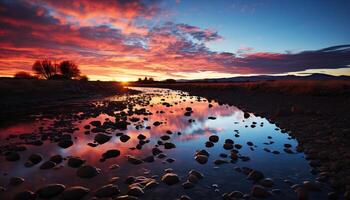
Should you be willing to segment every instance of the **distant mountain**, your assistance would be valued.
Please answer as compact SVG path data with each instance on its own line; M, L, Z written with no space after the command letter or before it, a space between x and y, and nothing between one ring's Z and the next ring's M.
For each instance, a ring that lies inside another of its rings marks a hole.
M178 82L237 82L254 81L258 81L279 80L350 80L350 76L343 76L345 75L339 76L335 76L326 74L318 73L314 73L314 74L303 76L290 75L280 76L261 75L255 76L244 76L225 78L204 79L188 80L182 80Z

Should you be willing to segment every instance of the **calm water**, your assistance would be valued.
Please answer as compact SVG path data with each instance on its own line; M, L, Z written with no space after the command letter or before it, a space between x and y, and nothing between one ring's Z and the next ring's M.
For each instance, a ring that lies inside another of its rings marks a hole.
M283 181L287 179L295 183L300 183L305 180L314 180L314 176L310 172L310 168L302 153L296 153L295 149L297 142L265 119L251 115L248 119L244 119L244 113L239 109L233 106L219 105L215 102L210 102L203 98L193 97L181 92L163 89L145 88L136 88L143 91L142 94L131 96L116 96L102 101L98 101L93 105L103 107L106 102L113 101L133 102L135 105L124 110L145 108L151 115L130 115L128 119L136 117L141 119L137 122L132 122L125 131L115 130L106 130L112 137L110 141L96 147L92 147L86 144L94 142L95 133L85 134L84 126L95 120L103 122L107 119L114 122L115 117L110 115L120 111L97 112L96 117L90 117L86 119L71 119L84 113L87 109L80 111L72 108L73 113L67 112L55 114L55 110L51 110L50 115L38 115L32 120L0 128L0 145L24 142L17 138L6 140L9 135L17 135L25 133L34 133L38 134L49 131L64 132L67 126L80 129L74 131L73 136L74 145L66 149L57 146L57 143L46 141L40 146L20 144L27 147L26 151L20 152L21 160L14 162L5 161L4 156L0 157L0 185L8 189L0 194L0 199L11 199L14 194L27 189L35 191L40 187L49 183L61 183L67 186L81 185L93 190L107 183L113 177L121 177L117 183L123 194L127 192L127 185L123 181L129 176L143 176L150 177L156 174L160 177L165 174L164 169L171 168L181 179L180 183L169 187L163 183L151 190L146 190L144 195L139 199L175 199L185 194L194 199L222 199L221 194L237 190L248 194L254 182L246 179L246 175L235 170L236 167L249 167L263 172L266 177L273 179L275 186L267 189L270 191L277 188L283 191L279 194L274 194L270 199L295 199L295 194L288 184ZM40 153L46 162L52 155L60 154L64 157L71 156L78 156L86 160L86 163L97 167L102 170L101 174L91 179L82 179L76 176L76 169L69 167L65 161L60 166L53 169L43 170L39 169L40 163L30 168L23 167L28 156L33 153ZM134 165L127 161L126 156L131 155L141 158L151 155L151 150L168 130L172 131L170 141L177 146L173 149L164 149L162 145L158 147L168 156L162 159L156 157L154 162ZM212 163L218 159L230 159L219 157L223 153L230 155L230 150L225 150L223 146L225 139L233 139L235 144L241 144L240 155L250 157L249 161L238 160L237 162L218 165ZM194 188L185 190L180 184L185 181L188 173L192 168L204 174L205 178L199 181ZM210 154L208 162L202 165L194 160L195 150L206 149ZM119 157L100 162L101 154L110 149L117 149L122 152ZM137 136L141 133L151 140L139 150L134 148L139 142ZM204 146L210 135L219 135L219 142L209 149ZM25 182L18 186L8 186L9 179L14 176L24 177ZM311 193L311 199L325 199L326 188L321 192ZM126 143L122 143L116 134L121 132L128 135L132 138ZM290 144L294 154L289 154L283 151L285 144ZM186 107L192 107L193 113L189 116L184 116ZM264 151L264 148L280 151L278 155ZM120 168L112 170L108 168L114 164L118 164ZM69 125L62 125L63 129L57 121L67 121ZM255 144L252 148L246 144L249 140ZM166 158L172 158L176 160L171 163L166 162ZM155 121L163 122L158 126L153 125ZM217 184L219 189L213 188L212 184ZM85 199L94 195L91 191ZM250 127L253 123L257 123L255 128ZM189 119L193 119L195 121L190 124ZM208 117L216 117L216 119L208 119ZM145 129L148 125L152 129ZM209 108L210 103L214 106ZM269 135L273 139L268 139Z

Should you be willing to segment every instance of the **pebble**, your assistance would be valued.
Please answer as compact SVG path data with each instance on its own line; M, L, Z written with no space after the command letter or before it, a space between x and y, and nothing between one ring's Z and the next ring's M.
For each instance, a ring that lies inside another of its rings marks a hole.
M194 187L194 184L192 182L188 181L187 181L183 183L182 182L182 187L185 189L189 189Z
M86 161L78 157L69 157L68 162L69 163L67 163L69 167L76 168L77 168L84 164L85 162Z
M207 163L208 159L209 158L205 155L198 155L194 157L196 158L195 159L198 163L203 164Z
M255 170L252 171L248 174L247 179L255 181L258 181L264 178L264 176L262 172Z
M209 137L209 141L215 143L219 141L219 137L216 135L212 135Z
M140 159L134 156L130 155L128 155L127 158L128 162L132 164L137 165L142 163L144 162Z
M62 184L50 184L43 187L42 187L36 192L40 198L46 199L54 197L58 195L64 191L66 187Z
M105 185L99 188L95 191L95 196L100 198L104 198L116 196L116 195L120 194L120 191L117 185L109 184L107 185Z
M55 163L51 161L47 161L43 163L40 167L40 169L50 169L56 166L56 163Z
M165 144L164 142L164 147L165 149L169 149L176 148L176 145L170 142L166 142Z
M207 141L205 144L206 147L209 148L214 146L214 143L210 141Z
M138 197L144 195L144 192L142 188L135 186L131 187L130 187L127 193L129 195Z
M126 135L121 135L119 139L120 139L120 141L125 143L126 142L130 139L130 136Z
M23 179L25 178L19 177L12 177L11 179L10 177L9 183L10 185L15 186L22 184L25 180Z
M270 178L266 178L262 180L261 179L260 183L262 186L267 187L273 187L274 185L274 183L272 179Z
M95 137L94 139L97 143L102 144L106 143L107 142L111 139L111 136L100 133L98 133Z
M261 198L265 198L270 196L271 194L263 187L259 185L254 185L251 190L251 195L254 197Z
M18 193L14 196L13 200L35 200L37 196L35 193L29 190L25 190L27 191L23 191Z
M66 200L79 200L85 197L90 191L90 189L80 186L74 186L65 190L61 195L61 199Z
M110 149L112 150L108 150L102 154L102 159L104 160L117 157L120 155L120 151L117 149Z
M63 161L63 157L60 155L55 155L51 157L50 160L51 161L57 164L61 163Z
M173 173L166 173L166 174L162 176L161 181L167 184L168 185L173 185L179 182L180 180L177 174Z
M100 169L97 168L93 166L89 165L85 165L81 167L77 170L76 175L81 178L92 178L96 176L100 173Z
M117 200L138 200L138 198L133 196L127 195L121 195L123 196L119 196L113 199Z

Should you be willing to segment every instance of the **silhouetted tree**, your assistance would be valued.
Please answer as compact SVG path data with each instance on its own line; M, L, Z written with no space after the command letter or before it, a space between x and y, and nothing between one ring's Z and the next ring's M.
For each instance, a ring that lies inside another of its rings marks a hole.
M142 79L140 78L139 77L137 82L142 82Z
M87 76L85 75L81 75L79 78L80 81L88 81L89 80Z
M172 79L167 79L163 82L170 83L176 83L176 80Z
M154 82L154 78L149 78L148 81L150 82Z
M79 77L81 72L80 71L78 67L78 65L71 61L62 61L59 66L60 71L62 75L68 79L77 78Z
M29 73L24 71L19 71L21 72L17 72L14 76L14 78L21 79L33 79L34 77L30 74Z
M52 62L46 59L42 60L39 60L34 63L32 67L32 69L36 75L45 79L49 79L57 73L57 65L52 63Z

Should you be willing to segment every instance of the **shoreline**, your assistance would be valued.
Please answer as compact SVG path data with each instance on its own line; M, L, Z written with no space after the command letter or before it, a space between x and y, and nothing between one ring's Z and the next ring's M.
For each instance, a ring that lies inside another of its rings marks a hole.
M268 119L290 135L298 140L300 146L294 151L303 151L307 160L313 169L311 173L317 174L317 180L321 182L327 182L337 191L344 194L345 200L350 198L350 122L350 101L350 94L349 90L350 82L341 82L345 85L327 86L325 85L334 83L328 82L316 82L311 86L304 82L289 83L288 87L284 88L283 83L273 82L257 82L253 83L227 83L223 84L211 83L203 83L199 84L193 83L162 84L154 85L143 85L147 87L159 87L180 90L187 92L192 95L204 97L210 100L215 100L223 104L227 104L236 106L243 110Z

